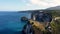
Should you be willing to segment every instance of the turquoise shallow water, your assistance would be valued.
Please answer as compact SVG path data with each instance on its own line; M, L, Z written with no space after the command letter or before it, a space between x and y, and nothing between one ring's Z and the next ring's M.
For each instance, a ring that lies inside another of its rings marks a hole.
M21 17L26 16L28 18L30 18L30 13L24 13L12 12L0 12L0 34L13 34L16 32L22 31L23 27L26 23L24 23L20 21ZM7 31L8 31L8 32L7 33ZM6 33L4 33L4 32L5 32Z

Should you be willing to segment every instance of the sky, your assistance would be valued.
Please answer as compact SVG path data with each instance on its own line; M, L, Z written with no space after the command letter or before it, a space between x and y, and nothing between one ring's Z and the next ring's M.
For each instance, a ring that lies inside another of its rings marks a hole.
M60 0L0 0L0 11L19 11L30 10L41 9L45 9L50 7L59 6L60 6Z

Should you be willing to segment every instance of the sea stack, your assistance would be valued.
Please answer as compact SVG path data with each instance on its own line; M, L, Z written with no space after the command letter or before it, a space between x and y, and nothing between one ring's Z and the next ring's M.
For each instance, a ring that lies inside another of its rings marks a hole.
M24 16L25 17L21 17L21 21L24 22L28 21L28 18Z

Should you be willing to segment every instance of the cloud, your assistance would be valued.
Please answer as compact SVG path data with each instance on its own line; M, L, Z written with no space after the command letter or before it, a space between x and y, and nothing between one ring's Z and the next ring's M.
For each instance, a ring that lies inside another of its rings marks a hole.
M29 3L28 2L25 6L20 9L21 10L36 10L41 9L41 7L39 6L34 5ZM42 8L42 9L43 9L44 8Z
M44 7L48 8L46 7L51 7L60 5L60 0L29 0L29 1L31 4L40 6Z

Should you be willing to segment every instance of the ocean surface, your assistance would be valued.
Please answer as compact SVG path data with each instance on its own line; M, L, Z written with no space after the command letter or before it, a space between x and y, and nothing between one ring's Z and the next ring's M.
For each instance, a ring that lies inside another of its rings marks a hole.
M21 23L21 19L20 21L21 17L25 16L30 19L30 13L26 13L14 12L0 12L0 34L22 34L22 32L21 32L23 28L26 23L22 22Z

